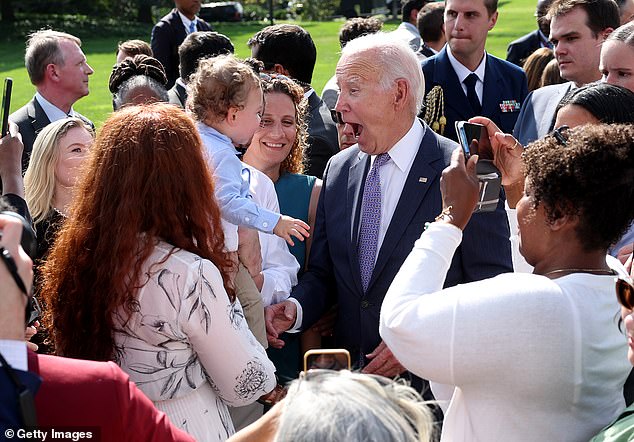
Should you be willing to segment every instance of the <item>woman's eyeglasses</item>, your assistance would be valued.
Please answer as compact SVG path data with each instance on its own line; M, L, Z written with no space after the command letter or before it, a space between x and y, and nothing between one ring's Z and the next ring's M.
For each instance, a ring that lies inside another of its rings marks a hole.
M630 282L624 278L618 277L616 280L616 292L619 303L624 307L629 310L634 310L634 288Z
M343 120L341 112L339 112L333 109L330 110L332 121L336 124L341 124L341 125L345 124L344 120Z
M566 125L562 125L551 132L551 135L555 138L557 142L563 146L566 146L568 141L568 132L570 128Z

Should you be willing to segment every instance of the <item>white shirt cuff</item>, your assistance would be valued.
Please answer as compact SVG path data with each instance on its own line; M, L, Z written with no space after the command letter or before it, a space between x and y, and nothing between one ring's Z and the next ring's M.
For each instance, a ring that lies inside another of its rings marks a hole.
M292 302L296 305L297 311L295 324L288 330L287 329L287 333L297 333L301 331L301 326L303 319L303 310L301 305L298 300L290 296L287 300Z
M27 353L26 346L26 342L14 340L0 340L0 352L7 362L12 368L17 370L28 371Z

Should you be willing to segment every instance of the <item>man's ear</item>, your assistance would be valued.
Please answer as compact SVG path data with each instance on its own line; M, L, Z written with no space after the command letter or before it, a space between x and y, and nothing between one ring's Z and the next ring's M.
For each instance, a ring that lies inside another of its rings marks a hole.
M601 41L604 42L607 38L614 30L613 28L609 27L603 30L599 33Z
M497 21L498 17L498 11L495 11L489 18L489 24L488 31L491 31L494 27Z
M289 77L290 77L290 75L287 69L286 69L280 64L276 63L274 66L273 71L274 69L275 73Z
M56 65L52 63L49 63L45 68L44 74L49 80L53 81L57 81L59 80L59 76L58 74Z
M407 80L403 78L398 78L396 81L396 85L394 95L394 106L396 110L400 110L404 109L411 93L409 84Z

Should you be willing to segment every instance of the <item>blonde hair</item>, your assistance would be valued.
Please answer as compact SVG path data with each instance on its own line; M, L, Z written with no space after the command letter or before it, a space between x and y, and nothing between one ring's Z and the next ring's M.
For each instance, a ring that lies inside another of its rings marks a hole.
M78 118L70 117L49 124L39 133L34 143L28 167L24 176L25 199L35 223L45 219L53 209L53 201L55 186L55 170L59 157L59 141L67 134L70 129L79 127L85 129L94 136L93 130Z
M219 121L226 117L230 107L244 108L249 94L254 87L261 87L259 78L250 66L236 58L231 54L201 60L196 71L189 80L188 86L190 90L186 105L187 110L191 112L198 121L204 122L209 120Z

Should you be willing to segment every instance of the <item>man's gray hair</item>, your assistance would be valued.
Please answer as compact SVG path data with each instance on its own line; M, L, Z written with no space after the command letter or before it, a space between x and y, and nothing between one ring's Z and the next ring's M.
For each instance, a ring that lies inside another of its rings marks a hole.
M425 85L421 65L416 55L409 45L394 37L389 33L379 32L377 33L363 36L350 41L342 50L342 56L371 51L374 63L380 71L380 86L385 90L392 88L397 79L405 79L410 87L412 115L417 116L423 104Z
M30 80L33 85L38 85L43 81L45 74L46 66L51 64L64 65L63 54L59 46L60 40L69 40L81 47L81 40L73 35L61 32L50 30L40 30L29 35L27 42L25 56L25 64Z
M311 370L291 383L283 407L275 440L277 442L295 441L300 440L304 442L340 442L429 441L433 431L433 424L430 410L415 390L401 382L374 375L355 373L349 371Z
M113 106L115 111L128 104L140 104L133 101L138 95L134 93L137 93L144 89L144 97L147 103L152 102L169 102L168 92L163 85L153 78L143 75L137 75L123 82L117 91L113 96Z

